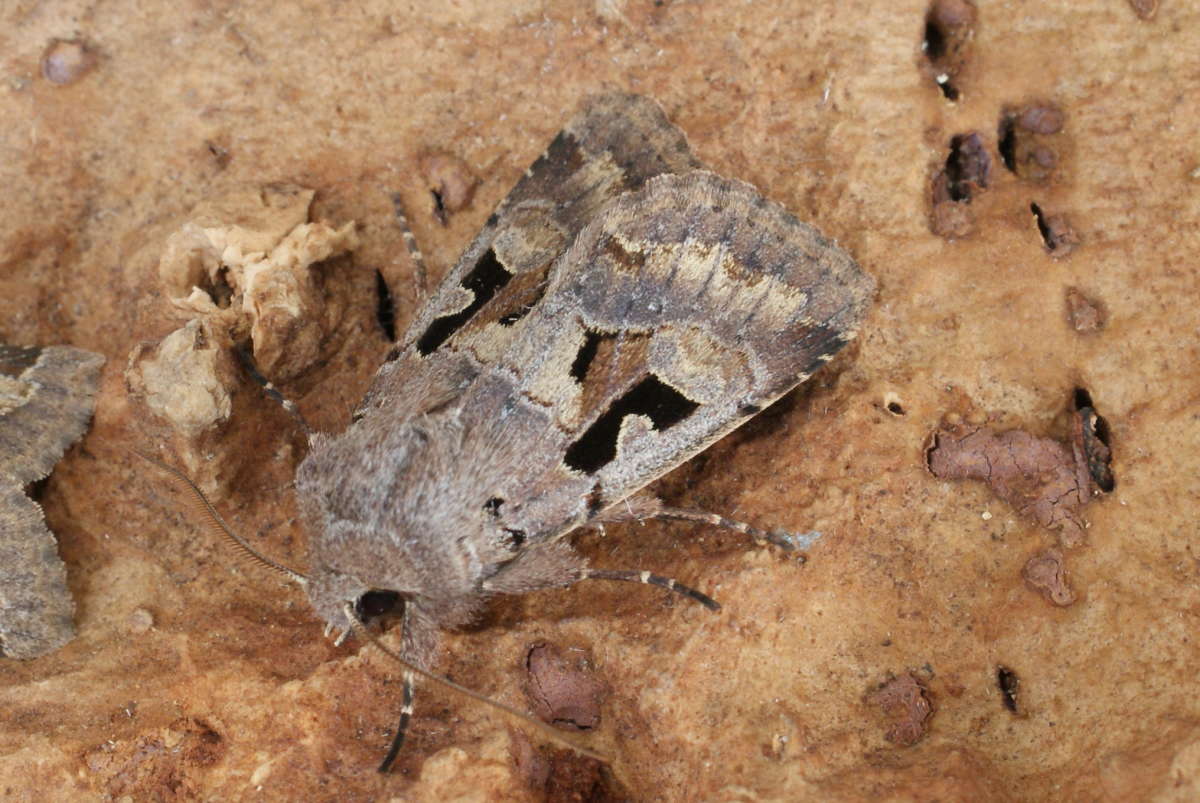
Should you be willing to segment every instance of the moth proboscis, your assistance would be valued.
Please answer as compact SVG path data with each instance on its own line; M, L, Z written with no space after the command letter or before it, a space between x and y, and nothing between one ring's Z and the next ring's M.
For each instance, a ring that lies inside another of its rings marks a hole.
M407 663L400 728L380 771L386 771L401 744L412 707L412 671L427 673L441 630L470 623L492 596L568 586L582 579L628 580L663 585L716 607L705 595L646 571L590 569L565 538L577 529L609 522L666 518L694 520L735 529L757 540L791 548L797 543L787 532L768 532L712 514L666 508L643 488L716 441L812 375L855 335L875 287L849 255L746 184L703 171L683 136L652 99L612 92L590 98L505 198L413 321L378 373L344 433L309 435L310 450L296 471L295 490L309 537L310 572L302 582L314 609L332 631L365 635L361 620L401 607L401 659Z

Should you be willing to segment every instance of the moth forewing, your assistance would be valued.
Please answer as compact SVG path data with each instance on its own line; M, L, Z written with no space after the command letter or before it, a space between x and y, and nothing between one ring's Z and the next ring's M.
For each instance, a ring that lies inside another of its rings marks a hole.
M393 591L404 601L403 656L422 668L430 662L439 629L470 622L491 593L519 593L591 579L632 580L666 586L711 604L707 597L647 571L589 568L563 537L584 523L655 517L705 521L771 540L760 530L710 514L667 509L648 497L628 498L759 411L817 370L854 335L875 286L847 254L748 185L700 170L683 137L653 101L621 93L590 98L513 189L441 284L378 374L345 433L316 437L296 476L296 489L310 534L309 600L330 625L346 632L353 625L347 613L368 594Z
M80 349L62 346L22 347L0 342L0 557L0 658L32 659L59 648L74 636L74 602L66 582L66 568L58 555L56 538L47 526L41 507L27 494L28 485L48 475L70 445L83 435L92 416L104 356Z

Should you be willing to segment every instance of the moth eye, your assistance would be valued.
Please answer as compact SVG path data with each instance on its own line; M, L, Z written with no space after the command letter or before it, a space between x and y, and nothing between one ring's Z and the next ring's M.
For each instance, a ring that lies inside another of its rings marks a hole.
M402 602L402 597L398 592L387 590L371 590L361 595L355 603L355 610L361 620L367 620L390 613Z
M494 497L487 500L484 505L484 509L491 517L496 518L500 516L500 510L504 503L504 500L497 497Z

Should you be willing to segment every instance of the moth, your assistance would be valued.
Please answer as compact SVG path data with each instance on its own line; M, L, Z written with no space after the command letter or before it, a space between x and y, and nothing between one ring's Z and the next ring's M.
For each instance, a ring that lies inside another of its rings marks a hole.
M711 514L666 508L642 489L713 443L808 378L854 337L875 287L847 253L746 184L706 172L655 101L626 93L590 97L496 209L392 350L342 434L310 434L310 449L295 475L295 489L309 539L310 573L302 580L313 608L331 631L364 633L365 618L401 609L401 656L407 664L401 723L384 771L396 753L412 710L412 672L427 673L441 630L470 623L494 595L564 587L587 578L663 584L716 608L708 596L639 569L589 567L567 538L581 528L617 521L669 518L709 522L787 547L794 545L783 532L767 532ZM405 224L405 237L416 260L421 257Z
M57 552L54 534L48 529L39 505L26 494L26 487L48 475L69 446L82 436L91 418L104 356L80 349L62 346L24 347L0 343L0 656L27 659L50 653L74 637L74 602L67 587L65 568Z

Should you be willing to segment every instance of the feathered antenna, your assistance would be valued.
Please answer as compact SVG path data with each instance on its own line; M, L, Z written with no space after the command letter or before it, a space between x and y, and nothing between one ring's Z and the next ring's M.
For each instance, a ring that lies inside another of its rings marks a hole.
M299 585L306 586L308 581L306 576L275 561L261 554L242 538L233 532L196 484L180 470L143 452L135 451L139 456L167 472L191 492L190 496L194 506L204 517L210 528L250 560L285 576Z
M534 728L553 741L596 760L607 763L603 756L574 742L548 725L499 702L448 679L430 672L400 656L372 635L358 617L352 602L346 602L344 612L351 629L363 642L372 644L409 673L414 674L467 698L487 705ZM165 471L188 489L195 507L201 512L211 528L246 557L258 564L284 575L301 586L306 586L309 580L306 576L261 554L231 529L195 483L180 470L139 450L136 454Z

